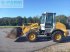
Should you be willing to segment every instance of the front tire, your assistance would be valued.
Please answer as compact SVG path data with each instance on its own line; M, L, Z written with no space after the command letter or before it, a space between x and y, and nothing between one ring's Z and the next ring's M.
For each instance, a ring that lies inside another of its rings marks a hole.
M52 40L55 42L63 42L64 36L64 35L63 31L55 31L52 35Z
M30 32L26 35L28 41L33 42L35 42L37 39L37 33L32 31Z

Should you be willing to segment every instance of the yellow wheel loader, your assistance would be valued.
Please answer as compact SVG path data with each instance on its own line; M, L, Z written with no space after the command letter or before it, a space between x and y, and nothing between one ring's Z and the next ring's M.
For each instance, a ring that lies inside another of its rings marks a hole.
M47 39L48 37L52 38L53 41L58 42L62 42L64 38L68 35L68 32L65 25L63 23L57 22L56 23L55 17L56 13L48 13L46 12L45 14L44 12L40 18L40 25L37 23L33 23L29 26L24 26L23 24L22 28L21 26L22 32L20 32L21 36L26 35L26 39L27 37L28 41L33 42L37 40L38 36L42 35L46 35Z

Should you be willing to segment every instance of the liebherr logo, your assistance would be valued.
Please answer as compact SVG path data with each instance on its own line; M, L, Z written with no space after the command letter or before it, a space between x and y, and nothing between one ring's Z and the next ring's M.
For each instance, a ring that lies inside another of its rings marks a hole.
M0 8L23 8L23 6L24 0L0 0Z

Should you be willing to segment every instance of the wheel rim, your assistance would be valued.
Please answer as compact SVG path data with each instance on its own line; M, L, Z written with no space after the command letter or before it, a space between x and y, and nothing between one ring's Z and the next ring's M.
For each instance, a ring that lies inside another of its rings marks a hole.
M36 35L32 33L32 34L29 35L29 40L34 41L36 39Z
M61 34L56 34L55 37L56 40L60 40L61 38Z

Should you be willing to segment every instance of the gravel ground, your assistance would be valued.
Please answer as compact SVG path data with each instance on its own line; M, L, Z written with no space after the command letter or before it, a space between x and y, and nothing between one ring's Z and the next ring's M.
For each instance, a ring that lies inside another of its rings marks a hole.
M69 36L65 38L64 43L58 43L58 44L47 47L44 48L36 51L34 52L70 52L70 29L69 31Z
M0 52L70 52L70 34L67 38L66 36L64 43L60 43L56 44L58 43L52 41L51 39L51 41L47 41L47 39L45 38L41 38L36 42L28 42L25 37L21 37L16 39L10 39L5 36L9 35L7 34L11 32L13 28L0 28ZM69 30L69 32L70 32L70 31Z
M51 41L47 41L46 38L39 38L41 39L36 42L28 42L25 37L21 37L16 39L10 39L5 36L9 35L7 34L10 33L10 30L11 32L13 28L0 28L0 52L34 52L36 50L41 49L48 46L55 44L57 44L55 42Z

